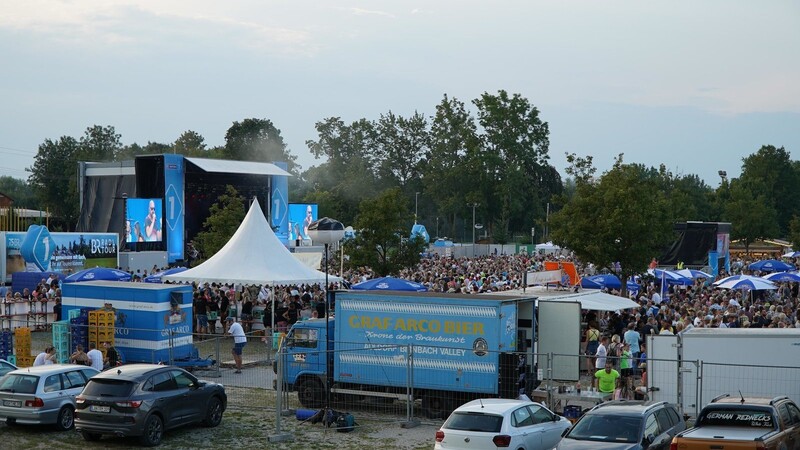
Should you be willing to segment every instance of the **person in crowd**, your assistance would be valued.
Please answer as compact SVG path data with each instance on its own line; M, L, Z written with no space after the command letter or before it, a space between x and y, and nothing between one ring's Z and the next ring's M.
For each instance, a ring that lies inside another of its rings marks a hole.
M604 368L596 371L592 380L592 388L597 387L599 392L606 394L611 394L618 386L620 375L613 367L613 364L609 359L605 364Z
M250 292L245 291L243 298L241 316L241 323L244 328L245 332L250 332L252 328L253 312L253 303Z
M232 354L234 358L236 368L235 373L240 374L242 367L242 357L243 349L247 342L247 338L242 325L238 322L234 321L233 317L228 317L227 320L230 323L229 330L230 335L234 338L234 345L232 349Z
M77 344L75 348L77 349L72 353L69 359L70 364L86 365L90 365L88 356L81 344Z
M56 363L56 354L54 346L47 346L44 351L37 355L33 363L33 367L52 364Z
M603 335L600 339L600 343L597 350L595 354L595 368L599 370L605 367L607 360L607 351L608 337Z
M92 367L99 371L102 371L104 366L104 358L102 352L96 348L96 344L93 342L89 342L89 351L87 354L91 367Z
M595 368L595 358L600 342L600 332L595 321L590 319L585 335L586 344L585 353L588 357L587 362L590 371Z
M103 345L106 351L104 362L104 368L106 369L115 367L120 366L122 362L118 351L111 342L105 341Z

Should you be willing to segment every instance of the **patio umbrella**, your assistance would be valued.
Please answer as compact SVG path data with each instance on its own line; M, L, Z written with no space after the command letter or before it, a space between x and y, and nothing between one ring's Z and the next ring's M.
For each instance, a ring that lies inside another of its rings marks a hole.
M783 272L793 270L796 268L792 265L778 260L770 259L768 260L764 260L753 263L748 266L749 270L765 272Z
M710 274L703 271L692 269L682 269L674 272L684 277L694 279L703 278L708 279L712 279L715 277Z
M581 287L589 289L621 289L622 285L620 280L617 276L610 274L601 274L582 278L581 283Z
M365 281L354 285L351 288L355 290L369 290L392 291L401 291L424 292L429 289L421 284L408 280L391 277L383 277Z
M789 272L775 272L761 277L775 283L782 282L800 282L800 277L797 273Z
M718 281L713 284L716 287L726 289L743 290L747 289L752 290L774 290L778 288L773 282L760 277L758 277L747 275L735 275Z
M659 269L652 269L647 271L658 280L663 280L670 284L685 285L689 285L693 284L693 280L678 273L674 271L665 270Z
M800 257L800 251L792 251L782 255L783 258L796 258Z
M171 268L164 271L152 274L144 278L143 282L150 283L161 283L163 278L161 277L174 274L182 272L189 269L185 267L174 267L176 268Z
M70 275L63 280L67 283L91 281L101 280L106 281L130 281L132 277L130 273L115 269L100 267L85 269Z

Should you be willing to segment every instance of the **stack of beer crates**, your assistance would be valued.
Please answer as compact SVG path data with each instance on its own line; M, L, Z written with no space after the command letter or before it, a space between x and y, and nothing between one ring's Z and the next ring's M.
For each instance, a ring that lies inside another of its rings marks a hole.
M77 345L81 345L85 351L88 351L88 318L89 310L83 308L79 310L73 310L69 311L70 333L71 340L69 349L72 353L76 350Z
M53 344L56 354L56 362L62 364L67 363L71 354L70 343L70 324L69 320L63 320L52 323L52 334Z
M97 349L101 350L105 359L106 353L106 349L103 345L104 342L109 342L110 345L114 345L115 324L115 316L113 311L99 310L95 310L88 313L89 336L88 337L89 343L94 343Z
M13 353L13 333L10 331L2 331L0 334L0 359L3 359L13 364L15 364L16 359Z
M14 332L14 345L16 357L16 365L21 368L32 367L34 359L31 355L31 330L27 327L17 327Z

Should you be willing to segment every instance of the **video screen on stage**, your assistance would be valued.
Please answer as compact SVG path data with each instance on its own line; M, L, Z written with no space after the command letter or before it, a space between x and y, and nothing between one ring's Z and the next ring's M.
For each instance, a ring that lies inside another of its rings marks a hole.
M130 243L145 242L162 242L162 227L163 223L162 209L163 201L159 198L131 198L126 200L126 242Z
M289 219L289 240L293 240L302 239L300 240L310 239L307 228L310 223L318 219L318 204L305 204L291 203L288 205Z

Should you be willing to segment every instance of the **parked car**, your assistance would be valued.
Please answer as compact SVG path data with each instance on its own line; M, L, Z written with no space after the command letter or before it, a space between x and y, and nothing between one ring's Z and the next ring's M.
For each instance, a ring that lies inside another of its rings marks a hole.
M17 366L3 359L0 359L0 377L13 370L17 370Z
M222 384L199 380L188 372L178 367L148 364L131 364L108 370L91 379L76 400L76 428L86 441L97 441L103 435L126 436L138 436L145 447L159 445L166 430L193 423L200 423L211 428L219 425L227 405L227 397Z
M72 428L74 423L75 398L81 391L91 377L100 372L90 367L79 365L63 365L55 364L12 370L0 379L0 419L5 419L8 424L55 424L60 431Z
M675 405L664 402L640 402L623 400L603 403L596 406L582 416L574 426L566 433L556 448L561 450L668 450L673 437L685 429L686 425Z
M524 400L498 399L477 399L462 405L453 411L440 429L436 432L435 449L445 450L450 449L489 449L497 447L530 450L551 449L558 443L563 432L571 426L571 421L552 412L540 403Z
M702 409L694 427L679 434L673 439L671 448L690 450L714 448L757 449L772 450L800 448L800 409L787 395L771 398L732 396L725 394L714 399Z

